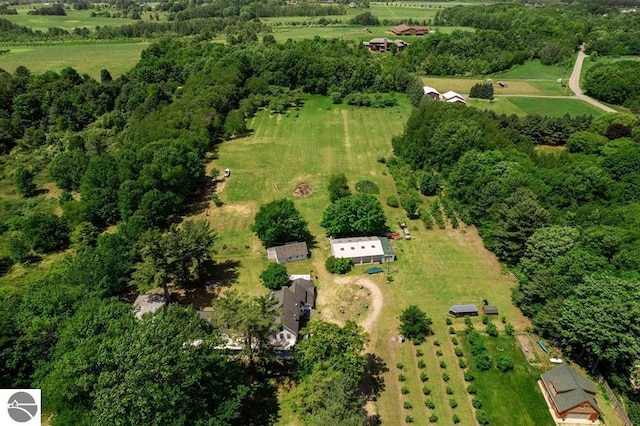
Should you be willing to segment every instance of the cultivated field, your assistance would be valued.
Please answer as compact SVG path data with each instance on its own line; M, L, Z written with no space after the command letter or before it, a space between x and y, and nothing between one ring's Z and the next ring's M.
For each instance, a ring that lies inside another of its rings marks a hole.
M232 268L237 276L236 288L249 294L262 294L266 292L259 282L258 276L267 263L266 253L248 227L259 204L283 197L293 198L298 208L307 220L317 241L310 260L291 264L289 272L311 272L318 277L319 303L316 315L340 322L350 317L363 322L368 311L360 306L342 317L328 306L338 298L363 303L369 294L360 294L357 285L346 289L325 271L323 264L330 247L319 225L322 212L329 200L325 188L330 173L345 172L351 184L363 179L373 180L380 188L379 200L395 193L394 183L385 166L375 160L391 153L390 138L401 131L410 111L406 98L400 98L400 106L385 109L359 108L331 104L329 99L309 96L301 110L273 116L262 110L249 125L255 132L250 136L221 144L216 158L208 167L231 168L231 177L217 188L225 204L222 208L211 207L198 215L209 220L217 232L216 259ZM383 302L381 311L372 329L370 349L383 359L389 370L385 374L385 389L373 407L387 424L402 424L408 414L421 421L434 412L447 425L455 412L462 420L462 424L473 424L474 415L447 331L445 316L452 303L481 303L484 298L499 306L502 314L520 330L528 326L528 322L510 301L513 278L503 274L496 258L484 248L481 240L473 228L426 231L419 221L409 221L414 241L394 241L399 261L389 265L387 271L371 278L379 288ZM417 304L433 318L436 336L421 346L431 394L436 406L434 411L426 409L417 365L416 346L397 342L398 315L410 304ZM314 191L310 197L302 199L293 197L292 191L301 181L310 185ZM393 229L399 220L407 221L402 211L385 206L389 224ZM397 362L403 362L409 394L402 396ZM441 378L440 360L445 360L451 379L446 385ZM452 410L445 389L451 387L460 406ZM441 340L442 357L437 357L433 339ZM289 424L289 410L283 410L281 424ZM364 272L365 266L359 266L350 275L357 276ZM403 401L409 401L413 407L410 411L403 408ZM394 279L390 285L385 282L387 272ZM504 392L518 392L506 386Z
M124 73L130 69L139 61L141 52L150 44L146 42L138 43L85 44L69 45L34 46L10 47L10 53L0 56L0 68L12 73L20 65L25 66L34 73L43 73L49 70L59 71L66 67L73 67L81 74L86 73L99 80L101 69L108 69L114 78Z
M514 114L522 116L529 114L536 114L554 116L562 116L568 113L573 116L584 114L590 115L597 117L605 113L604 111L578 99L546 97L536 97L514 96L512 97L497 97L492 101L476 99L468 99L468 105L481 109L485 109L505 114Z

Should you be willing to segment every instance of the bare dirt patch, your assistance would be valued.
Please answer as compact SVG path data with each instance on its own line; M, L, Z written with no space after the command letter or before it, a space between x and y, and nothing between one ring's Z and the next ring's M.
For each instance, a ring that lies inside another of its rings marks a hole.
M293 191L293 195L300 198L305 198L310 196L313 192L313 190L310 185L309 185L305 183L299 183L295 188Z
M528 334L516 334L516 338L528 362L532 364L540 364L536 362L537 356L535 352L533 344Z

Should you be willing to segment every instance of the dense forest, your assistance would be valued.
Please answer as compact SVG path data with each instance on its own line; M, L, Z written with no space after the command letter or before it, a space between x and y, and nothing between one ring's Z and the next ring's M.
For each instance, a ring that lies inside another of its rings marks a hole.
M531 117L524 119L471 110L462 106L428 101L413 113L407 124L404 134L393 141L396 162L408 164L417 176L437 174L445 183L443 191L465 223L477 225L486 245L517 274L519 284L513 292L513 300L533 322L537 331L563 347L577 359L603 373L619 388L640 402L640 395L634 394L630 377L638 374L636 363L640 356L640 274L640 222L640 128L637 117L623 114L609 114L595 119L569 120L558 142L567 146L565 151L548 154L533 149L538 142L534 136L520 130Z

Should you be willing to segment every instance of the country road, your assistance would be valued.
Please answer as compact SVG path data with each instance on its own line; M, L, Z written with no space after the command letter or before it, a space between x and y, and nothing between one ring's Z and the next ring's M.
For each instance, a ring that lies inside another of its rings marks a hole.
M575 98L579 99L599 108L607 112L617 112L617 111L584 94L580 88L580 81L581 71L584 59L586 56L584 52L584 45L580 46L580 47L574 68L569 80L569 86L571 90L575 93Z

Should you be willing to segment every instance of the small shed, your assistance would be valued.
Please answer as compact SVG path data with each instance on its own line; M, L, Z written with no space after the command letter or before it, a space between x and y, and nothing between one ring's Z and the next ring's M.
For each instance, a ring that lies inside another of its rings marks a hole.
M477 306L473 304L469 304L465 305L452 305L449 311L449 315L455 317L474 316L478 316L479 312Z
M281 264L307 259L309 251L306 242L294 242L279 246L271 247L267 249L268 258L276 260L277 263Z
M488 315L497 315L499 314L498 307L494 305L484 305L482 308L483 314Z
M366 273L369 274L375 274L384 272L384 269L380 267L373 267L366 269Z

